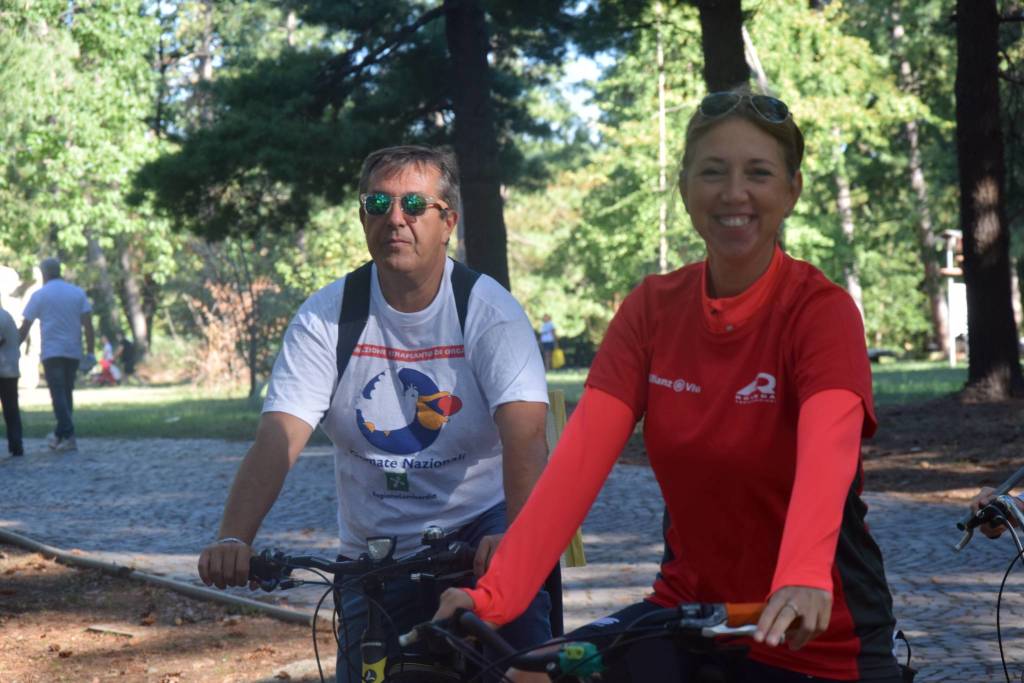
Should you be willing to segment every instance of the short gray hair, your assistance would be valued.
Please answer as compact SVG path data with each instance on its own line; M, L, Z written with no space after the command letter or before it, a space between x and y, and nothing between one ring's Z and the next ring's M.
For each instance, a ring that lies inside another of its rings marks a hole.
M59 259L52 257L41 260L39 267L44 280L59 278L61 277L61 263Z
M360 194L368 192L371 177L376 174L387 176L394 174L409 166L432 166L438 170L440 175L438 191L441 199L454 211L458 213L461 209L459 176L456 158L452 150L446 147L431 147L412 145L404 145L379 149L369 154L363 162L358 188Z

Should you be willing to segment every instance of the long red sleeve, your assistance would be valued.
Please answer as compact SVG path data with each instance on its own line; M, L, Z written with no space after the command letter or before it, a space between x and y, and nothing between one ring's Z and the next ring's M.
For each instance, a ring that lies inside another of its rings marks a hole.
M802 404L799 415L796 471L771 592L785 586L803 586L833 591L833 584L831 575L844 505L859 459L864 410L861 398L849 390L831 389L815 393Z
M523 508L504 536L484 576L480 578L475 589L467 590L474 603L474 610L482 619L501 625L513 620L525 610L552 569L591 507L636 422L632 410L620 400L600 390L586 387L577 407L572 414L546 468Z

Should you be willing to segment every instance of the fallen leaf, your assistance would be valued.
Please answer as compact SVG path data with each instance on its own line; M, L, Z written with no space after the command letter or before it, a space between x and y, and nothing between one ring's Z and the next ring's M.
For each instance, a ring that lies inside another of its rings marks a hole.
M287 680L291 679L290 674L286 671L282 670L275 674L275 678L282 680Z
M71 656L73 651L69 650L60 650L57 655L61 658L66 658Z
M150 612L142 616L139 623L145 626L149 626L153 625L156 621L156 617L154 613Z

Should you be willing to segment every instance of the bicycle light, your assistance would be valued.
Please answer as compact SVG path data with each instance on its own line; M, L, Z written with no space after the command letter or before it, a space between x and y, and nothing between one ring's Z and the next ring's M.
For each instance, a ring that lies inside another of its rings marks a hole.
M385 537L369 537L367 540L368 554L371 560L376 561L382 561L391 558L396 545L396 537Z

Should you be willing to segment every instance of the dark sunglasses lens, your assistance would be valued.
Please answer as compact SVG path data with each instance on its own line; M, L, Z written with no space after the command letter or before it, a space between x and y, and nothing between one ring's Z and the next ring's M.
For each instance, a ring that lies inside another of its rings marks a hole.
M757 95L751 98L751 106L766 120L773 123L780 123L786 120L789 116L789 111L787 105L774 97Z
M388 194L382 193L372 193L365 196L364 208L367 213L371 215L384 215L389 211L391 204L391 198Z
M734 93L712 93L704 98L700 105L701 112L707 117L713 118L724 115L734 109L740 101L741 96Z
M401 200L402 208L405 213L414 216L420 216L428 209L428 204L426 198L419 194L411 193L403 196Z

